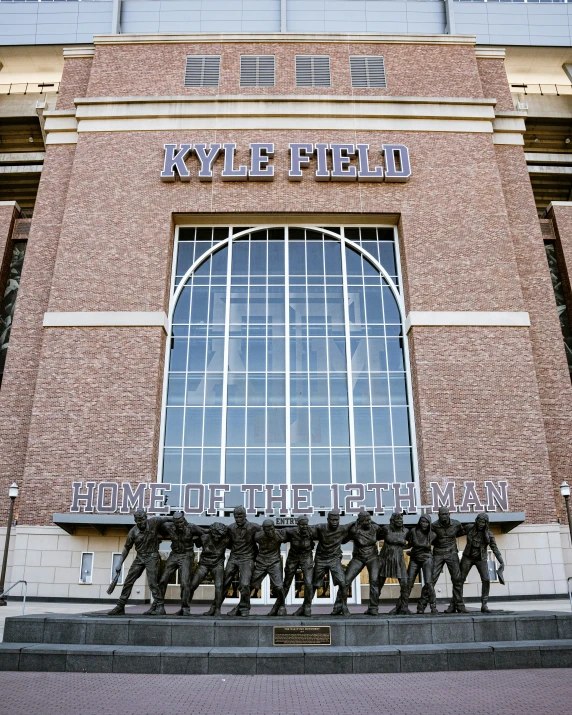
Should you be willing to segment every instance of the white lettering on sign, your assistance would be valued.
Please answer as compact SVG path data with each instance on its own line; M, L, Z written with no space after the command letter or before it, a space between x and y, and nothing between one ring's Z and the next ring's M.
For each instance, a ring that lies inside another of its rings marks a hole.
M387 182L400 183L407 182L412 175L409 151L406 146L399 144L383 144L379 150L370 149L370 144L332 143L302 143L289 143L290 165L287 177L291 182L301 181L314 163L313 177L315 181L334 182ZM275 155L275 144L262 142L249 144L250 152L250 165L236 165L237 143L183 144L169 143L164 145L164 162L160 177L163 182L174 182L177 177L182 181L190 181L193 174L191 170L192 156L196 161L196 176L200 181L207 182L213 180L213 168L219 157L223 157L223 167L219 177L224 181L272 181L275 177L275 168L272 162Z

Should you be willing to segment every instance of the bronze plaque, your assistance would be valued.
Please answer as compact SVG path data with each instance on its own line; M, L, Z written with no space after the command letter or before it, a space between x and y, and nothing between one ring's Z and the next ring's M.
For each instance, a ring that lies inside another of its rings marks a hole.
M327 646L331 645L331 626L273 626L273 640L274 646L318 646L322 645Z

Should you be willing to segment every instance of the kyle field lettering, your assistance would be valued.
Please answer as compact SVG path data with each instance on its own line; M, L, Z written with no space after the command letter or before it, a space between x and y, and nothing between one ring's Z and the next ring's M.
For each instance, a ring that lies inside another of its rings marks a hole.
M287 178L295 183L302 180L312 161L315 162L314 180L318 181L349 182L378 182L403 183L409 180L412 174L408 147L400 144L383 144L379 150L370 150L370 144L312 143L289 143L290 165ZM250 163L236 165L236 143L211 143L208 147L203 143L164 144L164 162L160 177L163 182L174 182L178 176L180 181L187 182L191 180L192 174L188 164L190 158L194 156L198 162L197 178L202 182L211 182L214 176L213 169L218 157L223 156L223 166L220 176L223 181L273 181L275 177L275 167L271 162L275 155L275 143L250 143ZM374 154L384 161L378 164Z

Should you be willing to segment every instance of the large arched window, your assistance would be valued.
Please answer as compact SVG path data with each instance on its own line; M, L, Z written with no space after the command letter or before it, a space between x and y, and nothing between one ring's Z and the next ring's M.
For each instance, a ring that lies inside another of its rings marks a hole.
M183 485L192 483L232 485L224 500L227 509L244 501L241 484L313 484L313 508L328 510L332 503L332 484L412 482L415 478L411 406L395 229L374 227L301 227L207 228L179 228L178 232L170 316L172 323L164 402L160 480L173 484L169 504L181 504ZM374 507L374 492L369 491L364 505ZM259 493L257 505L263 506L264 494Z

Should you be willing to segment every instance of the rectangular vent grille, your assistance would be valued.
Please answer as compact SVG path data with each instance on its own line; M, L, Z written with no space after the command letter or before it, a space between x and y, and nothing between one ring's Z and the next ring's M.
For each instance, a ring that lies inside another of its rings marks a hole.
M216 55L193 55L187 56L186 63L184 87L209 87L218 88L220 75L220 56Z
M330 56L296 55L296 87L331 87L330 68Z
M350 62L352 87L361 88L387 88L384 60L383 56L350 56Z
M275 57L272 55L241 55L240 74L240 87L275 87Z

